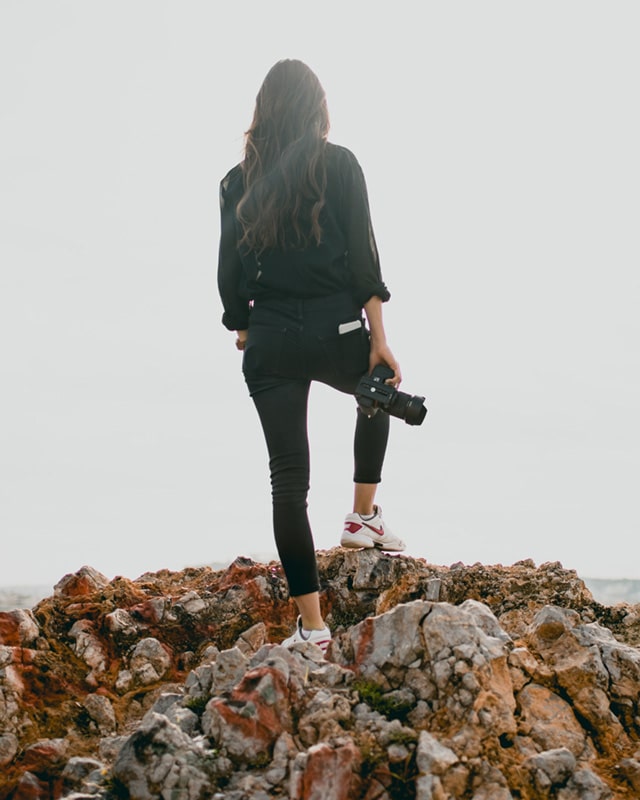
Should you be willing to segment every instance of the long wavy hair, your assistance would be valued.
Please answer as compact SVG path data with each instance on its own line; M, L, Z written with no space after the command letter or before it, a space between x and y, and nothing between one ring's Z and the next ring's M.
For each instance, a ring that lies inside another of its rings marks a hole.
M302 61L286 59L277 62L267 74L258 93L252 123L245 135L245 147L242 167L245 191L237 207L237 214L243 233L240 244L258 253L270 248L287 249L300 249L321 241L320 214L325 201L326 169L324 154L329 128L329 118L324 90L314 72Z

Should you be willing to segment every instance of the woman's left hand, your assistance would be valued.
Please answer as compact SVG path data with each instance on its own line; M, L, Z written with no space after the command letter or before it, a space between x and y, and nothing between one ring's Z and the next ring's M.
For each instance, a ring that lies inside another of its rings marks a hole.
M245 349L248 334L248 330L238 330L236 332L237 336L235 344L237 349L241 351Z

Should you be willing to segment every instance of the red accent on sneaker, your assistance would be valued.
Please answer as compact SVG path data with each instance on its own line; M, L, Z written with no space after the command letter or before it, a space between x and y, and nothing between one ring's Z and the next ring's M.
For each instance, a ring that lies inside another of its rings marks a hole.
M362 524L380 536L384 536L384 531L382 527L381 528L377 528L365 522Z
M349 522L345 524L345 531L347 531L352 534L354 534L358 532L362 527L362 525L354 522Z

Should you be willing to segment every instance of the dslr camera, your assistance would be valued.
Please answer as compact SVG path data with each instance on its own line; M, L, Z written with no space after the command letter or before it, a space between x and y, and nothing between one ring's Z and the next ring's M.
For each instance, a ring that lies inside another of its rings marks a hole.
M357 403L362 412L371 418L379 409L402 420L411 425L421 425L427 412L424 402L425 398L420 396L414 396L397 390L392 386L384 382L395 375L393 370L384 365L377 365L370 374L365 374L360 380L355 392Z

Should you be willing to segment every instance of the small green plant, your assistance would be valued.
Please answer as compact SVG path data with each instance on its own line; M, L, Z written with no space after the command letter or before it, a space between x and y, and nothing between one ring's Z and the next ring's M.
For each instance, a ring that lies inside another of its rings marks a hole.
M268 752L263 752L256 755L252 762L252 766L257 769L261 769L265 768L270 764L271 760L271 754Z
M205 696L201 696L197 697L191 697L187 698L184 702L184 707L185 707L200 716L202 715L205 709L208 702L209 698Z
M388 740L390 744L395 744L404 745L415 744L417 739L417 734L410 729L404 729L391 732Z
M359 694L362 701L368 705L371 709L390 719L396 719L403 720L412 708L412 704L408 701L397 699L386 694L380 686L372 681L367 681L363 679L355 679L353 686Z

